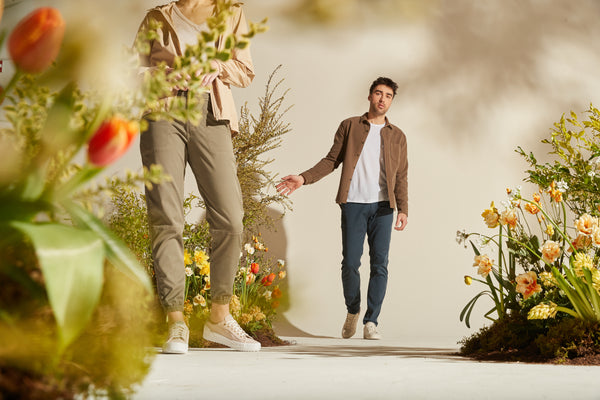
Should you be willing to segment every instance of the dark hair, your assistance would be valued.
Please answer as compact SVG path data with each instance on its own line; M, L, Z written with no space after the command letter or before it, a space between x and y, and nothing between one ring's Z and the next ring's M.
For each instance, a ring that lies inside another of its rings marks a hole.
M379 85L384 85L392 89L393 91L394 96L396 95L398 87L398 86L399 85L389 78L385 77L379 77L372 83L369 90L369 94L372 94L375 88Z

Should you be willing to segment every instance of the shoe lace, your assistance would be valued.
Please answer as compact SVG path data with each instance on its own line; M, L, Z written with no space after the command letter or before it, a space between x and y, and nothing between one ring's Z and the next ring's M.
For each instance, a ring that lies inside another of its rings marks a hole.
M228 330L236 336L240 338L249 339L251 339L249 335L244 331L234 319L229 319L231 320L226 321L224 325Z
M183 341L187 340L185 339L186 327L182 324L174 323L170 328L170 333L169 331L170 340L179 339Z

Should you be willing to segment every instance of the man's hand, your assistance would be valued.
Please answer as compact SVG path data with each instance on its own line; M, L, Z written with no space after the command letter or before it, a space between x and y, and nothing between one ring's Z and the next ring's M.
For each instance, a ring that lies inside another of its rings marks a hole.
M403 231L407 225L408 221L407 219L408 219L407 215L403 213L398 213L395 226L394 227L395 230L399 231Z
M288 196L305 183L304 177L297 175L289 175L282 178L282 182L281 182L275 186L280 195Z

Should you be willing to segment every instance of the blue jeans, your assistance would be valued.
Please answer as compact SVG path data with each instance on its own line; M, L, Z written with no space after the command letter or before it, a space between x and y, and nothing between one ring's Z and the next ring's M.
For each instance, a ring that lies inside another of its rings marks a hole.
M359 313L361 300L360 287L360 275L359 270L361 257L363 252L365 234L368 238L370 262L370 276L367 297L367 310L362 323L372 322L377 325L377 321L386 291L388 275L387 265L393 220L393 210L387 201L382 202L365 204L359 203L350 203L340 204L341 210L341 219L343 254L342 267L342 281L346 307L348 312L354 314Z

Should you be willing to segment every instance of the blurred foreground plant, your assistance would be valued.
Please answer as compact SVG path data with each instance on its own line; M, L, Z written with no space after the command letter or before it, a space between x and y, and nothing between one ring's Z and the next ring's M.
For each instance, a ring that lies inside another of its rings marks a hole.
M161 73L146 75L141 80L137 74L137 52L124 52L118 63L123 79L113 85L92 86L86 59L93 56L91 42L101 41L86 25L74 23L79 29L65 31L66 23L57 9L38 8L23 19L8 36L9 50L17 71L0 94L7 126L0 128L0 272L4 290L0 298L0 338L4 338L0 359L0 372L4 375L16 368L47 380L68 392L44 396L69 397L68 391L95 391L116 396L142 379L148 368L151 341L146 327L152 313L148 307L152 286L149 277L130 250L95 214L102 206L103 194L141 183L151 185L166 179L158 167L115 179L106 186L90 187L93 179L126 152L139 130L138 120L172 89L172 82L166 81ZM220 54L207 54L203 47L189 49L176 66L182 69L194 59L210 61L216 57L225 58L229 49ZM155 118L175 118L190 111L175 104L154 114ZM228 11L228 2L219 1L220 11L209 26L212 33L217 32ZM116 279L128 282L121 290L112 291ZM24 395L28 387L18 384L15 396ZM0 380L3 392L9 383ZM112 340L116 337L123 341L118 345Z

